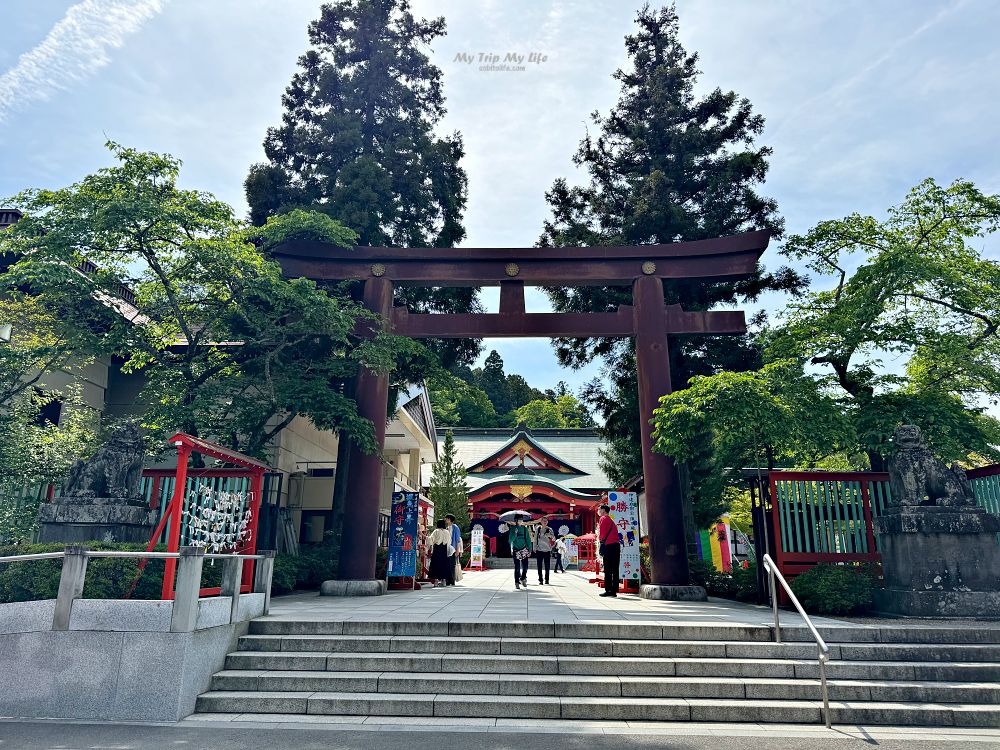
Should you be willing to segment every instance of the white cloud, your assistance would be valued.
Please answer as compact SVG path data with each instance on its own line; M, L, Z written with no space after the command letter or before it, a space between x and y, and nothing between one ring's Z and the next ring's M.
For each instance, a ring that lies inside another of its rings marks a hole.
M16 64L0 77L0 121L4 120L14 111L29 102L48 99L56 92L85 79L110 63L109 49L121 47L129 35L139 30L145 22L160 12L167 0L84 0L72 6L38 46L22 55Z

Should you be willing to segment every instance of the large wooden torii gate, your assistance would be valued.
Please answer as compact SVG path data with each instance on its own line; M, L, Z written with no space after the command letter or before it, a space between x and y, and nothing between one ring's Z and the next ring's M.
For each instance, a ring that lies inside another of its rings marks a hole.
M751 276L770 239L769 231L756 231L728 237L690 242L636 246L484 249L462 248L389 248L361 247L349 250L314 241L292 241L273 252L288 276L324 280L364 280L363 300L396 334L416 338L553 337L635 337L639 391L642 455L653 585L644 589L644 594L656 598L688 598L698 595L690 588L680 489L672 459L654 452L650 420L661 396L672 391L667 340L671 335L742 335L746 330L743 311L688 312L675 305L666 307L662 279L732 281ZM339 578L353 581L374 581L382 471L379 456L357 452L352 453L349 499L345 512ZM500 312L481 314L415 314L393 306L393 290L396 285L432 287L500 286ZM524 286L632 286L634 304L606 313L525 313ZM356 399L359 413L373 422L379 448L384 445L388 392L388 376L362 369L357 382Z

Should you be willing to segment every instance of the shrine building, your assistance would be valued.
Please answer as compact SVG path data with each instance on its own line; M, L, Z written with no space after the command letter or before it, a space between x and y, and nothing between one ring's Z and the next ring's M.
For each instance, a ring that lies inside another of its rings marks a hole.
M570 533L578 535L592 532L596 524L598 504L612 485L600 465L604 442L593 429L542 428L530 430L522 424L513 429L495 428L446 428L437 430L438 442L442 445L447 431L453 432L457 460L467 468L470 514L473 524L482 524L486 537L498 537L497 556L509 556L505 533L500 532L498 515L511 510L524 510L536 517L550 515L550 524L558 533L564 525ZM424 481L425 486L430 482L429 466Z

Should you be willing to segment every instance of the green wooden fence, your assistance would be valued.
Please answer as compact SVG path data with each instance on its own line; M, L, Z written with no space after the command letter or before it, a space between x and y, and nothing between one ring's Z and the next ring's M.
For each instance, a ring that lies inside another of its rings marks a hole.
M776 550L783 560L803 565L810 565L825 561L878 561L878 535L871 521L883 514L890 501L891 493L887 473L849 472L842 473L777 471L770 473L770 495L772 502L772 532L779 543ZM990 512L1000 514L1000 465L971 470L968 474L978 505Z

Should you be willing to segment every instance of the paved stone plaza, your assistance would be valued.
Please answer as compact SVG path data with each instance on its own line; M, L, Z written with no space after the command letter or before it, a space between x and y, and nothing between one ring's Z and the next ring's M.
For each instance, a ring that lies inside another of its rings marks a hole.
M588 581L592 574L573 571L553 575L550 585L538 585L534 570L529 570L527 591L513 589L513 570L502 569L467 573L458 586L442 588L425 587L419 591L390 591L386 596L353 598L321 597L314 593L273 597L268 619L306 620L425 621L539 622L648 622L743 625L766 625L774 622L770 607L717 599L705 603L660 601L641 599L636 595L621 594L616 598L601 598L602 588ZM801 618L795 613L781 612L782 624L802 625ZM842 621L816 617L813 622L826 625L849 625Z

